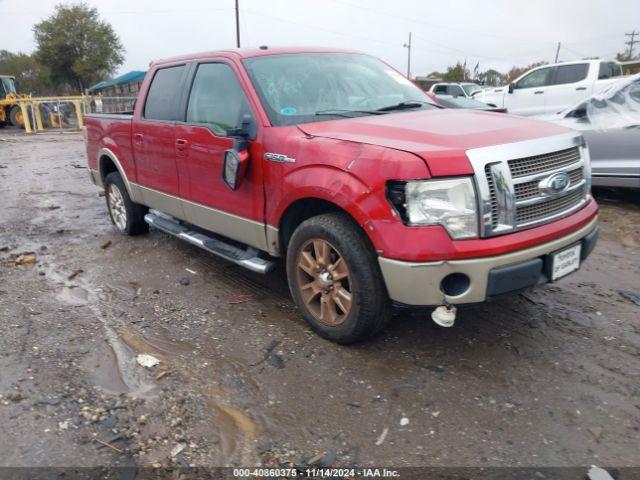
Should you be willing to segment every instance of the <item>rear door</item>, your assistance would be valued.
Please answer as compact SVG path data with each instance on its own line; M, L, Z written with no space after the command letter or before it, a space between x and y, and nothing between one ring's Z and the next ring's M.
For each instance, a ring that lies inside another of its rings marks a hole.
M132 141L138 181L142 187L142 195L145 204L180 218L184 217L179 198L179 174L176 163L175 148L175 122L178 117L178 107L180 94L184 89L187 70L187 65L182 64L158 68L155 72L149 87L140 116L132 121Z
M592 92L593 83L588 79L589 67L589 63L581 63L577 64L560 65L553 68L549 86L545 89L546 101L545 109L546 113L557 113L579 102L589 96Z
M551 75L551 67L544 67L532 71L514 84L514 88L512 93L506 93L504 97L504 106L511 113L528 116L541 114L545 112L545 89L549 83Z
M191 223L258 248L266 249L264 218L264 197L262 177L262 151L259 141L249 141L251 157L247 174L237 190L231 190L223 181L222 176L225 151L234 147L234 139L228 136L228 130L240 127L243 115L250 115L255 120L255 116L237 71L231 63L220 60L194 65L189 95L185 102L184 119L176 124L176 154L179 176L187 180L182 185L181 196L187 200L184 205L186 218Z

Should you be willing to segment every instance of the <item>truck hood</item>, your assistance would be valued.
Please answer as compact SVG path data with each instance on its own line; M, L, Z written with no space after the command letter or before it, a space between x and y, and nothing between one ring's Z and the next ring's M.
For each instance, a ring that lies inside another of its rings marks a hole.
M433 176L439 176L473 174L473 170L466 154L467 150L477 148L517 142L566 133L568 129L551 123L499 113L482 112L462 109L437 110L402 112L322 122L301 124L297 127L307 135L381 146L412 153L422 158Z

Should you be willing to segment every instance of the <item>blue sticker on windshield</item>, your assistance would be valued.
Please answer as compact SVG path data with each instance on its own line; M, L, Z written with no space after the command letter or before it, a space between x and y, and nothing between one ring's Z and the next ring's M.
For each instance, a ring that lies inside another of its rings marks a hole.
M283 115L295 115L297 111L295 108L291 107L285 107L280 110L280 113Z

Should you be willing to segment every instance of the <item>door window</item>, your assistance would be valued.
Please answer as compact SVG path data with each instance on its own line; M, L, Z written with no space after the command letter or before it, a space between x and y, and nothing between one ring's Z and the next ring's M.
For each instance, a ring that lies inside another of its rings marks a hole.
M464 95L463 91L461 87L457 85L450 85L449 88L449 95L456 96L462 96Z
M250 113L250 108L243 90L232 68L224 63L199 64L193 83L188 103L186 118L187 122L206 126L219 136L227 136L227 130L240 127L243 115Z
M549 78L550 68L544 68L533 71L521 79L517 84L517 89L532 88L547 86Z
M186 65L177 66L159 69L156 72L149 88L144 108L144 118L153 120L170 121L177 120L177 112L175 106L175 101L180 91L182 76Z
M587 77L589 65L585 63L583 64L562 65L554 68L556 69L555 76L553 83L555 85L575 83L585 79Z

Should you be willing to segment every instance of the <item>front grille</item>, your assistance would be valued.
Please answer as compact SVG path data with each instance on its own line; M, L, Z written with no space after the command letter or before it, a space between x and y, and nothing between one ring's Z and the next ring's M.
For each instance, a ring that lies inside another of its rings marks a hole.
M537 222L553 216L571 208L581 202L585 192L581 189L577 190L559 198L554 198L545 202L524 206L518 207L516 211L516 223L519 225Z
M508 163L511 173L513 179L529 175L553 170L576 163L580 160L580 152L578 146L550 153L517 159L509 160Z
M485 174L486 178L489 188L490 195L491 215L491 223L494 228L497 226L498 208L497 198L495 188L493 177L491 173L490 166L488 163L485 167Z
M514 185L514 189L517 200L523 200L536 197L540 195L539 184L540 180L536 180L527 182ZM583 171L582 167L567 172L571 179L570 187L576 185L584 179Z
M471 155L478 180L483 183L481 190L484 206L481 229L483 236L491 236L533 227L556 219L575 210L586 199L587 187L581 148L577 146L565 148L560 144L550 153L526 156L514 159L508 157L497 148L498 155L491 154L477 160ZM569 175L570 183L566 192L560 195L550 195L541 191L539 185L541 181L558 172L563 172ZM499 178L501 183L497 184Z

